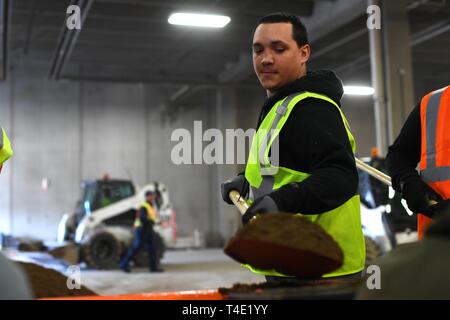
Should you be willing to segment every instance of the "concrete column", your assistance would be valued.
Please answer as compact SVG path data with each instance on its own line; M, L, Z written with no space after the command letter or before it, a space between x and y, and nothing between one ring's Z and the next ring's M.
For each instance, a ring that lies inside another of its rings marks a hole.
M220 184L224 181L235 176L239 167L235 164L226 164L226 154L233 151L226 149L226 129L237 129L236 118L236 94L235 89L229 88L220 88L216 90L216 102L214 115L215 117L215 127L219 129L222 133L224 138L224 164L214 165L213 170L213 181L212 188L213 192L211 194L214 199L214 205L215 211L212 216L217 222L217 227L221 238L226 242L235 232L239 225L239 215L234 207L230 206L223 202L220 191Z
M382 31L379 29L369 29L370 58L371 66L371 71L372 85L375 90L375 93L373 97L374 103L375 133L376 145L379 149L382 155L385 155L388 147L388 136L389 134L388 125L385 84L385 71L384 73L385 60L383 54L383 50ZM376 6L380 7L380 0L368 0L368 6L376 5Z
M382 29L384 45L386 93L388 116L388 141L390 145L399 133L407 117L414 106L413 77L412 72L411 53L409 24L407 10L407 0L388 1L384 0L381 7L382 19Z

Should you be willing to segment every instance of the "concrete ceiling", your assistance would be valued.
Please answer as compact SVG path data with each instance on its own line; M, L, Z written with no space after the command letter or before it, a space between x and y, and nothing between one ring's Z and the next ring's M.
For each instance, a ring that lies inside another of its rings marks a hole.
M310 68L335 68L343 77L370 80L369 59L369 45L365 19L366 1L360 0L307 0L299 1L285 0L269 1L247 0L191 0L187 1L137 0L81 0L75 1L51 0L14 0L11 7L9 58L12 63L21 59L26 59L48 68L50 74L62 45L65 57L55 78L69 79L182 84L208 84L234 82L255 84L250 61L250 41L253 28L258 18L265 14L280 10L293 12L303 17L310 31L313 51ZM415 77L430 83L431 79L448 79L450 48L450 3L445 0L418 1L409 0L409 13ZM230 15L232 21L226 28L215 30L174 26L167 23L168 16L174 11L200 11ZM70 38L65 27L66 9L73 1L85 9L86 20L77 36ZM328 19L323 19L325 13Z
M297 3L287 0L266 2L243 0L211 1L204 0L178 1L124 0L94 0L68 62L60 77L78 77L81 71L83 77L133 81L198 82L212 82L228 62L236 60L241 52L249 51L249 43L253 26L259 17L282 7L306 16L311 15L314 4L312 0ZM13 49L44 63L50 63L54 56L61 30L65 26L66 8L72 2L59 0L16 0L13 5L12 12L13 29L12 34ZM199 11L231 15L232 23L224 29L185 28L168 24L167 19L171 13L177 11Z

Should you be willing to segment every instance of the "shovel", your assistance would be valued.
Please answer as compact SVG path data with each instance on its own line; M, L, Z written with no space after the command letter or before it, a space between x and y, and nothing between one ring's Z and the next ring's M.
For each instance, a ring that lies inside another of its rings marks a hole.
M356 166L360 169L366 172L380 181L391 187L392 185L391 181L391 177L371 166L365 163L361 160L355 157ZM438 202L434 200L430 200L428 205L432 206L438 204Z
M335 270L343 265L343 253L340 247L330 235L318 225L311 222L307 219L302 217L297 217L289 213L269 213L260 216L241 228L225 247L224 252L237 261L244 264L248 264L256 268L274 271L287 275L303 278L318 277ZM357 167L373 176L391 187L391 178L382 172L366 164L359 159L355 158ZM232 190L229 195L230 199L242 214L246 212L249 206L236 190Z
M355 162L357 167L362 170L366 172L380 181L384 183L389 186L392 186L391 179L391 177L371 166L367 164L358 158L355 157Z
M225 247L224 252L238 262L250 265L254 268L275 271L282 274L302 278L314 278L338 269L343 263L343 252L335 240L321 227L305 218L288 213L268 213L257 217L241 228ZM243 215L249 206L236 190L232 190L229 195L234 204Z
M224 249L225 253L237 261L257 268L273 270L284 274L303 278L312 277L318 277L335 270L342 266L343 260L343 253L339 246L330 235L318 225L311 222L305 218L297 217L289 213L269 213L252 220L237 232L230 240ZM391 178L387 175L355 157L356 166L387 185L391 186ZM246 212L249 206L236 190L232 190L229 195L230 199L242 214ZM438 203L435 201L431 201L430 206Z

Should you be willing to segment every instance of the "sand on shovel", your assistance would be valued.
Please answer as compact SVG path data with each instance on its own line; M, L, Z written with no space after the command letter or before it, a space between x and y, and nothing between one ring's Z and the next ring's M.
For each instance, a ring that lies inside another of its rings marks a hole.
M319 277L341 267L343 263L343 253L337 242L320 226L302 217L294 216L288 213L270 213L259 216L243 227L230 240L224 249L225 253L240 263L245 263L261 269L273 269L286 275L307 278Z

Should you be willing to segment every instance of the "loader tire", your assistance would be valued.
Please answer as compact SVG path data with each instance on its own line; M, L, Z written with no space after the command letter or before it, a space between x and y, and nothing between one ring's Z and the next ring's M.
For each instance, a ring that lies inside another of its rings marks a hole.
M154 235L153 243L154 243L156 247L156 251L157 265L159 265L164 255L166 248L163 238L161 237L159 233L155 232ZM134 262L135 266L140 267L148 267L149 265L149 259L148 250L144 248L140 250L134 259Z
M95 269L110 269L117 268L119 262L121 251L121 245L119 241L112 233L105 231L100 231L95 233L90 237L88 242L83 245L83 257L88 267Z

